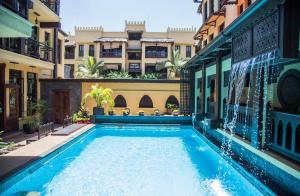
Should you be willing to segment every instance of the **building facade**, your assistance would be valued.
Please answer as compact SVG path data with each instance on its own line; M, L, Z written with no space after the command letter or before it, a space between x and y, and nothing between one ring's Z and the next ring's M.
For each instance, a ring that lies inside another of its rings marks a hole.
M65 44L65 78L72 78L79 64L83 64L85 59L89 56L95 57L97 61L104 61L106 70L121 70L126 71L133 75L138 75L156 72L155 65L157 62L166 60L171 58L172 50L180 50L180 54L181 58L191 58L195 53L195 42L193 38L196 31L192 28L168 28L166 32L150 32L146 31L145 22L133 21L126 21L124 31L116 32L107 32L101 27L75 27L75 35L70 35Z
M0 128L6 131L13 130L17 130L22 127L22 118L33 113L32 106L40 97L40 78L50 78L63 77L64 59L62 54L64 54L64 42L66 34L60 28L60 21L59 12L60 4L59 0L51 0L47 1L35 0L0 0L0 11L2 12L0 22L1 27L0 42L0 84L1 96L0 105L1 109L0 114Z
M256 148L270 149L299 162L300 158L300 95L300 46L300 24L297 18L297 10L300 6L298 1L288 0L284 1L276 0L236 1L227 0L213 1L199 1L199 10L203 18L203 24L195 35L200 41L200 51L187 63L188 71L193 79L190 84L191 94L190 104L193 106L191 112L198 113L200 125L204 117L209 120L210 129L227 129L247 140ZM227 127L228 123L233 123L235 127Z

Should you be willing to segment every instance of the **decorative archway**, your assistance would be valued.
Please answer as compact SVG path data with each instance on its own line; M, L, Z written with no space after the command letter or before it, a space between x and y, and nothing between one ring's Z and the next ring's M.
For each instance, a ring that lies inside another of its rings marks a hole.
M139 103L139 108L153 108L153 104L152 100L148 95L144 95L141 99Z
M115 104L115 107L123 107L121 108L127 107L127 103L125 99L122 95L118 95L114 100Z
M175 104L178 108L179 106L179 102L177 98L173 95L170 95L166 101L165 106L166 109L167 107L167 105L170 104Z

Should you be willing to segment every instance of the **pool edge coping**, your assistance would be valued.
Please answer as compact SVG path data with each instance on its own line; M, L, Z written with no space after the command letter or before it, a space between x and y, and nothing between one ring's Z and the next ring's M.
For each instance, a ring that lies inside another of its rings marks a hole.
M49 159L56 155L55 152L58 154L66 148L67 148L66 144L68 144L72 145L72 141L76 142L75 140L80 138L91 130L97 125L95 124L89 124L81 128L72 134L67 138L61 142L55 145L39 155L32 158L28 160L22 164L12 169L0 177L0 194L4 192L5 191L5 187L10 187L14 184L9 184L20 180L19 178L23 178L22 176L18 177L19 174L20 176L24 172L28 171L35 166L45 159L49 156ZM19 179L13 179L17 177ZM66 137L64 136L59 136L62 137ZM58 136L54 136L52 137L56 137Z

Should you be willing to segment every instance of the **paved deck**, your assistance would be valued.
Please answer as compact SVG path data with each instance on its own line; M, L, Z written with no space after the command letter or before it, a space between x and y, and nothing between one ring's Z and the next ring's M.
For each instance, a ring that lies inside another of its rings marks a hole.
M9 154L0 155L0 181L4 179L25 166L30 163L42 157L55 150L64 144L73 139L92 128L95 124L89 124L78 130L69 135L59 136L53 136L49 135L37 141L31 143L23 147L17 149L8 153Z

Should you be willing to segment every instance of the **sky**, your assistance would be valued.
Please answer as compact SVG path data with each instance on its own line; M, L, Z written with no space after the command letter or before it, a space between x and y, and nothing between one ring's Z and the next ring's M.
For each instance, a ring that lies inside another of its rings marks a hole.
M155 32L166 31L168 27L194 27L198 28L201 24L201 18L197 11L198 4L194 3L193 0L61 0L60 17L61 15L62 28L65 32L73 34L75 26L102 26L105 31L123 31L125 26L125 20L146 21L146 30Z

